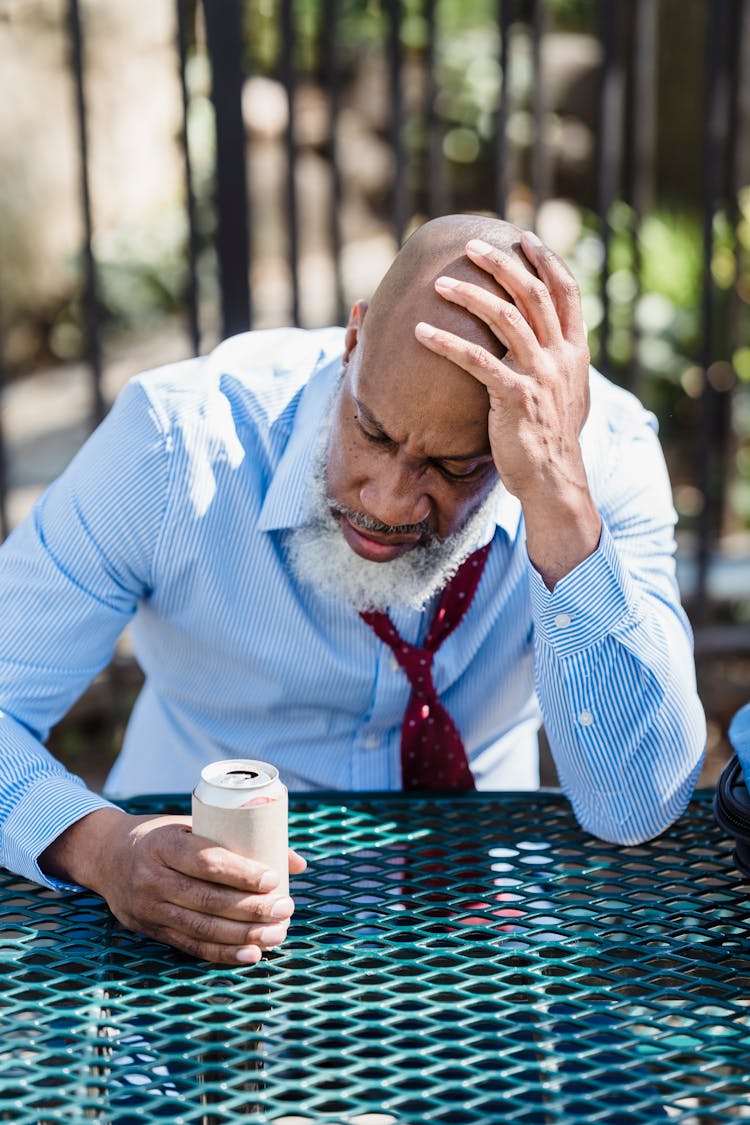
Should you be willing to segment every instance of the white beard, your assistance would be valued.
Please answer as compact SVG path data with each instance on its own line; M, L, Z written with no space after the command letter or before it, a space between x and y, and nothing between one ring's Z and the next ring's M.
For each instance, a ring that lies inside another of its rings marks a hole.
M312 522L291 532L287 544L290 565L298 581L313 587L318 594L349 602L357 611L406 608L421 610L440 592L470 554L489 540L494 530L496 503L504 487L498 482L463 526L444 541L433 537L392 561L376 562L360 557L348 546L333 512L327 493L325 469L328 440L327 432L321 442L309 488Z

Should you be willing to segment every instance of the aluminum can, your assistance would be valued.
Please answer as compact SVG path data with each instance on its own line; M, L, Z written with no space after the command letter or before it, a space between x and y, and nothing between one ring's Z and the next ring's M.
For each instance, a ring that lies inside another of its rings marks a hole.
M200 779L192 794L193 832L243 856L264 863L279 875L279 883L273 894L288 895L288 795L277 768L267 763L251 759L230 759L212 763L202 769Z

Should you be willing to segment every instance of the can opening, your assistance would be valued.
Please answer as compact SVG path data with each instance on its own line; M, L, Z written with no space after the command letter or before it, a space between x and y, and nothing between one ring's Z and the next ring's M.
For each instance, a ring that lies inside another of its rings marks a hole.
M225 775L225 779L239 779L240 781L257 779L260 775L258 772L250 770L229 770Z

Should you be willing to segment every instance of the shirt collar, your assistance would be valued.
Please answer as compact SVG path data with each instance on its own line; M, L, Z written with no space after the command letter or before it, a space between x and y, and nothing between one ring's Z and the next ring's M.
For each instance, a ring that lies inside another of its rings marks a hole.
M257 525L260 531L284 530L302 526L308 521L310 509L309 484L318 447L319 438L341 370L341 356L314 372L302 391L290 437L270 484ZM515 539L521 516L521 502L501 486L493 515L489 517L485 532L478 547L489 541L499 526L511 540Z
M299 527L307 522L310 508L309 483L313 471L320 435L341 370L341 355L314 372L302 390L294 419L290 436L272 479L261 510L258 525L259 530L268 531Z

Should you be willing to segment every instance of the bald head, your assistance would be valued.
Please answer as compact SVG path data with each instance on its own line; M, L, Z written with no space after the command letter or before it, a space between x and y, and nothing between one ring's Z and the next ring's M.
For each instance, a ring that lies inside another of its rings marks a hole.
M507 299L508 295L489 275L474 264L465 254L466 243L475 237L518 257L527 264L520 247L520 229L509 222L486 216L460 214L440 217L423 225L407 240L375 292L367 313L368 335L388 333L399 338L401 346L410 346L416 324L423 321L482 345L495 354L501 354L504 349L484 323L467 311L441 299L435 291L434 283L441 274L471 282Z

